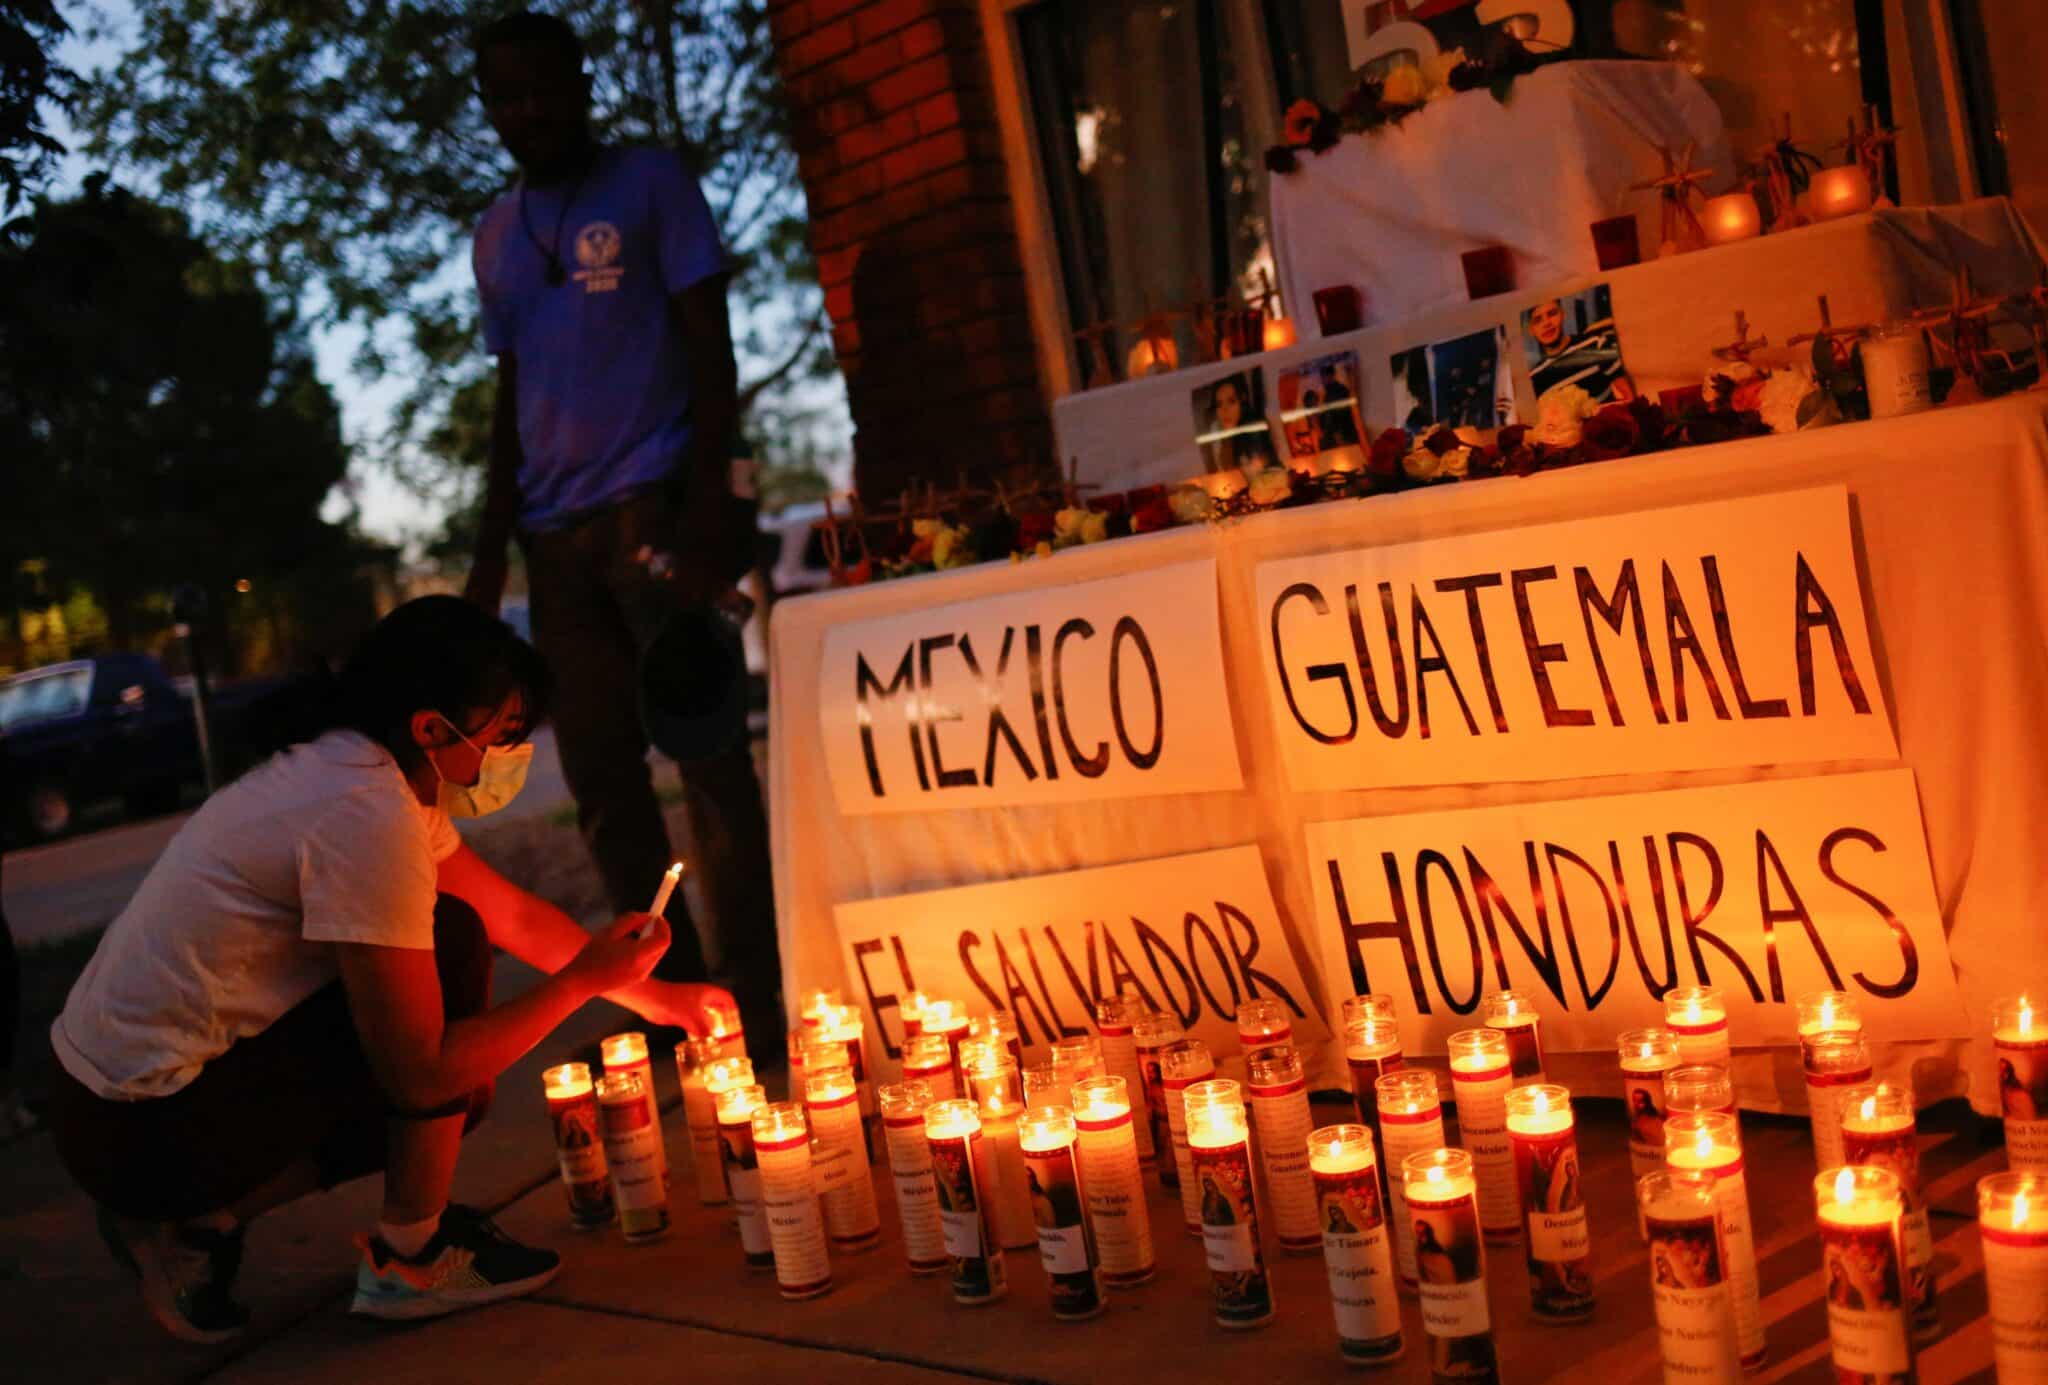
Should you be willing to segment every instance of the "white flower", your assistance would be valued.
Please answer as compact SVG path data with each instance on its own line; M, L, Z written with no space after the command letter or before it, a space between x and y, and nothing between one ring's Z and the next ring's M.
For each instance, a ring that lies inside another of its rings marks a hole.
M1445 52L1441 52L1424 59L1422 69L1429 91L1428 95L1431 100L1453 94L1449 88L1449 78L1452 71L1467 60L1463 48L1455 48Z
M1548 445L1563 448L1574 446L1582 439L1582 421L1598 411L1598 406L1586 391L1575 385L1560 385L1549 390L1538 400L1538 421L1533 433L1533 440Z
M1425 447L1418 447L1407 454L1403 459L1402 466L1405 473L1413 479L1430 481L1442 471L1442 457Z
M1215 503L1208 491L1199 485L1188 484L1175 487L1168 495L1168 506L1176 521L1183 523L1206 521L1214 516Z
M1443 474L1456 478L1464 478L1468 475L1471 452L1471 448L1462 446L1447 451L1441 459L1441 469Z
M1707 372L1703 384L1704 400L1710 405L1719 402L1718 378L1725 378L1738 386L1763 374L1758 367L1746 360L1736 360L1724 363L1720 362Z
M1253 504L1262 508L1275 505L1289 498L1292 492L1292 475L1286 468L1271 467L1260 470L1251 477L1248 496Z
M1799 415L1802 405L1818 388L1801 370L1786 370L1773 373L1764 384L1758 411L1763 421L1775 433L1791 433L1800 429ZM1815 428L1840 420L1831 400L1826 400L1806 426Z

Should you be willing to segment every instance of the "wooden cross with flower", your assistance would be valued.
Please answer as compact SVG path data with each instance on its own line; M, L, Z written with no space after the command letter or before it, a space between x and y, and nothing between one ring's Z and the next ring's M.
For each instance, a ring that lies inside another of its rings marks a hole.
M1735 314L1736 339L1730 344L1712 349L1712 354L1716 359L1732 363L1739 362L1747 364L1755 353L1768 347L1768 339L1762 336L1752 339L1749 335L1749 323L1745 311L1738 309Z
M1825 342L1832 357L1837 363L1846 363L1854 349L1854 343L1870 332L1874 324L1860 324L1838 327L1832 323L1830 306L1827 294L1817 296L1821 326L1817 331L1791 336L1788 345L1796 347L1816 342Z
M1695 141L1688 141L1676 155L1668 146L1658 148L1664 171L1660 177L1632 185L1637 190L1655 190L1659 192L1662 211L1661 257L1701 248L1705 240L1703 228L1691 204L1694 196L1700 194L1700 185L1713 174L1711 169L1694 169L1692 165L1697 146Z
M1874 104L1866 104L1861 120L1852 116L1848 123L1848 132L1844 141L1832 147L1842 149L1865 170L1880 205L1889 205L1887 193L1889 171L1898 137L1897 128L1882 125L1878 107Z
M1775 139L1758 157L1764 174L1772 212L1770 230L1777 231L1809 225L1809 218L1797 208L1797 198L1810 184L1812 174L1823 166L1820 158L1793 143L1792 136L1792 120L1789 112L1781 115L1774 131Z
M1959 268L1954 278L1951 301L1947 304L1914 312L1910 320L1928 331L1928 338L1938 356L1945 347L1957 372L1974 378L1983 371L1982 353L1990 344L1989 318L2006 308L2007 300L2003 296L1981 297L1976 295L1969 269L1966 265ZM1942 331L1947 330L1947 340L1943 342Z

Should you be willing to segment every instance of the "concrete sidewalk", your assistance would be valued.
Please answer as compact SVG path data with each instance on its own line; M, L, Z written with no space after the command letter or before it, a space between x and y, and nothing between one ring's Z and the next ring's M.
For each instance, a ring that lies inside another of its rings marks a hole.
M67 1186L45 1136L0 1151L0 1246L9 1266L0 1316L0 1360L24 1366L21 1380L278 1382L631 1382L691 1379L902 1381L983 1380L1067 1382L1342 1380L1321 1258L1269 1255L1280 1318L1260 1332L1226 1332L1213 1323L1200 1244L1183 1234L1178 1203L1148 1179L1159 1275L1148 1285L1112 1295L1109 1312L1088 1324L1054 1323L1035 1252L1010 1252L1008 1300L979 1310L953 1305L944 1280L907 1275L887 1177L881 1178L883 1243L864 1255L835 1257L833 1293L805 1304L783 1303L770 1276L744 1271L736 1235L720 1214L696 1205L679 1109L668 1110L675 1228L663 1242L631 1248L613 1232L572 1231L555 1174L537 1070L620 1023L593 1006L506 1078L493 1117L466 1146L457 1196L494 1208L508 1233L564 1252L562 1275L535 1299L405 1328L350 1318L344 1310L353 1261L347 1238L375 1213L374 1179L272 1215L254 1228L240 1292L258 1316L248 1340L227 1351L197 1351L166 1342L145 1319L133 1287L98 1247L85 1201ZM1489 1299L1506 1380L1656 1381L1658 1360L1645 1253L1633 1234L1625 1132L1615 1103L1585 1102L1580 1114L1586 1185L1595 1234L1598 1311L1590 1322L1562 1329L1531 1321L1520 1251L1489 1252ZM1811 1198L1812 1155L1803 1121L1750 1117L1743 1122L1772 1362L1760 1380L1830 1380ZM1968 1113L1947 1107L1925 1116L1922 1140L1941 1267L1945 1338L1920 1354L1922 1381L1991 1380L1982 1275L1971 1216L1974 1178L2003 1165L2003 1151L1981 1147ZM1404 1303L1409 1353L1376 1378L1406 1383L1430 1379L1417 1305ZM657 1066L665 1098L675 1099L673 1070ZM1318 1106L1317 1120L1343 1119L1344 1106Z

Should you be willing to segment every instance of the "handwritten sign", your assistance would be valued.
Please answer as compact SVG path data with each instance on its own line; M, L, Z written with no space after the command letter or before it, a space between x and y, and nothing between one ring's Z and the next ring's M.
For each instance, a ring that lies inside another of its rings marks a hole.
M1843 487L1833 487L1263 563L1256 572L1257 626L1269 705L1292 787L1307 790L1561 779L1653 771L1895 757L1895 744L1866 627Z
M1237 1052L1236 1009L1244 998L1277 998L1291 1010L1298 1040L1328 1037L1290 949L1256 848L1249 846L840 905L834 910L851 998L866 1009L869 1026L892 1061L899 1056L901 996L915 989L965 1002L975 1012L1007 1011L1015 1016L1028 1061L1043 1056L1051 1039L1093 1032L1094 1001L1133 985L1154 1008L1178 1015L1191 1037L1205 1040L1219 1057Z
M836 627L827 635L820 684L820 724L837 805L845 815L942 810L1235 789L1241 786L1219 642L1214 563L1204 559L1120 577L920 610Z
M1532 990L1545 1023L1544 1045L1559 1051L1604 1050L1622 1029L1662 1024L1661 997L1676 986L1706 984L1725 992L1735 1044L1789 1043L1796 1037L1795 1000L1808 991L1837 988L1856 996L1872 1032L1895 1041L1959 1037L1965 1023L1932 883L1911 770L1891 771L1313 824L1306 831L1318 935L1331 996L1376 990L1393 994L1409 1051L1442 1053L1448 1033L1473 1026L1482 994L1512 985Z

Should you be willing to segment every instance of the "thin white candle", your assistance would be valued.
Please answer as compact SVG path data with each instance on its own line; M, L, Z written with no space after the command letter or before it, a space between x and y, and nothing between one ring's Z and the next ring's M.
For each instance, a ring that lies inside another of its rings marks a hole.
M676 860L667 870L663 876L648 912L653 917L664 917L666 908L686 868L684 861ZM646 933L647 929L643 928L642 933Z

